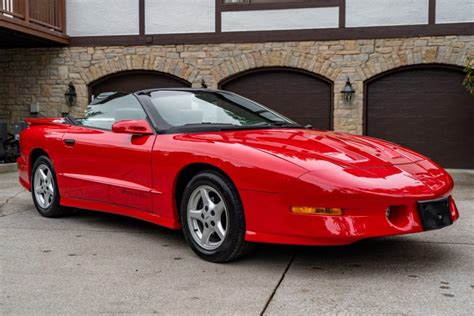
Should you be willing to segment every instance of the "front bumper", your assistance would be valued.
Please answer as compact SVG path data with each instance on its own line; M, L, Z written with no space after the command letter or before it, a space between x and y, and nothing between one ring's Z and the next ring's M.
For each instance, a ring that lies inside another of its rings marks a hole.
M242 193L243 201L251 201L243 204L246 210L246 221L247 225L246 240L252 242L306 245L341 245L350 244L359 240L378 237L416 233L424 231L418 208L418 202L424 199L410 198L402 198L382 200L380 199L366 200L362 203L355 201L355 208L345 208L342 216L304 215L291 213L290 208L282 205L279 195L247 191ZM459 213L452 197L449 193L438 198L448 198L452 221L456 221L459 217ZM390 214L388 216L387 208L392 206ZM252 212L250 208L258 211Z

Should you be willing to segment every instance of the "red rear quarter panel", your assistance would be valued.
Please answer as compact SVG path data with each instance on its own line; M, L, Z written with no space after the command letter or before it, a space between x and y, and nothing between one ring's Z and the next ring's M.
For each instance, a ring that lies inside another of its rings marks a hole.
M63 148L62 137L70 125L34 125L25 129L20 135L21 154L17 161L19 172L20 182L26 189L30 190L30 184L32 164L31 157L35 150L41 150L45 152L54 163L55 169L61 168L61 152Z

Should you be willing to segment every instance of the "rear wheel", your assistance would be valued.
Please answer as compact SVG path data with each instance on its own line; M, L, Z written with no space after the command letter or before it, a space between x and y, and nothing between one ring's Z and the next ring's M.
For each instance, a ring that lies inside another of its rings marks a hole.
M46 156L40 156L34 163L32 170L31 189L33 200L36 208L42 216L51 218L63 216L69 213L69 208L63 207L59 204L60 198L54 169L51 160Z
M184 191L180 212L184 235L194 252L207 261L216 262L227 262L237 259L248 251L250 244L244 240L245 230L245 219L242 204L235 187L228 179L216 172L206 171L198 174L189 182Z

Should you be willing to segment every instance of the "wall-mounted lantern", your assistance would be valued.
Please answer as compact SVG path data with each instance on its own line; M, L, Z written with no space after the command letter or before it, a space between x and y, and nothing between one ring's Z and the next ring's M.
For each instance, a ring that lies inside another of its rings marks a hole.
M69 106L73 106L76 104L77 96L75 87L73 83L71 81L68 85L68 88L65 94L65 96L66 104Z
M207 88L208 87L204 79L202 79L201 82L201 87L203 88Z
M343 96L344 103L347 105L351 104L352 101L355 93L355 90L354 90L350 81L348 77L346 83L346 84L341 92Z

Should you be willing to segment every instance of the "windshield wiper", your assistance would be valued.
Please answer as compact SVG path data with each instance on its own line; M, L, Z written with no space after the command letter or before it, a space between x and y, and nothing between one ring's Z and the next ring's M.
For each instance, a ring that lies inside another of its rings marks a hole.
M229 127L227 126L234 127L239 127L241 126L229 123L222 123L206 122L203 122L199 123L190 123L178 126L175 127L188 127L207 126L220 126Z
M190 123L172 127L167 130L166 129L166 133L185 132L192 132L213 131L236 130L243 127L238 125L233 124L225 123L201 122L203 123Z
M78 120L77 120L73 117L69 115L66 115L64 118L67 123L71 125L77 125L79 124Z
M185 125L174 126L163 132L167 133L186 132L186 133L193 132L223 131L235 130L258 129L275 128L273 127L282 128L305 128L301 125L284 122L261 122L253 124L247 125L238 125L230 123L221 123L209 122L193 123L183 124Z
M300 125L300 124L284 122L285 121L275 121L273 122L261 122L250 125L251 126L253 127L258 126L280 127L285 127L300 128L304 128L304 126Z

